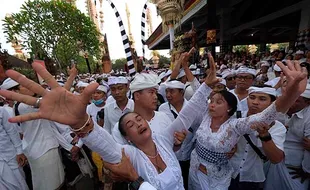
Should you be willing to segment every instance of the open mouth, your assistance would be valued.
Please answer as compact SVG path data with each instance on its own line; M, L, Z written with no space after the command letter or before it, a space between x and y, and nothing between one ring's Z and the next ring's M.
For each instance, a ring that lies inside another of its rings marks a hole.
M139 134L142 134L147 131L147 128L144 128L139 130Z

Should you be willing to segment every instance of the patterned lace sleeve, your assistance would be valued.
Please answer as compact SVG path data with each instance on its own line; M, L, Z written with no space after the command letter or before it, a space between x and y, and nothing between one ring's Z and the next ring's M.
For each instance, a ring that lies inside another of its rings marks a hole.
M253 123L259 122L263 122L268 124L268 125L275 121L277 114L275 103L272 103L271 105L262 112L245 118L236 119L235 122L236 120L235 128L234 128L238 134L243 135L251 132L253 130L250 128Z
M212 91L213 90L209 87L204 83L203 83L195 93L192 97L188 103L181 111L178 116L167 130L166 135L173 136L174 132L177 131L181 131L184 129L189 129L192 124L196 119L198 117L203 113L206 111L208 104L207 100L209 96Z
M104 161L111 163L119 163L121 160L122 155L121 150L122 146L115 142L112 137L106 130L102 128L97 125L95 125L93 131L87 136L82 139L85 145L89 147L92 151L96 152L101 156Z

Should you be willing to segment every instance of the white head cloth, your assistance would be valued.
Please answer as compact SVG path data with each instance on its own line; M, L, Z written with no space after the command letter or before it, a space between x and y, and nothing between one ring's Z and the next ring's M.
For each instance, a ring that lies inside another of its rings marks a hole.
M275 88L265 87L262 88L258 87L250 87L249 90L249 94L254 93L263 93L271 95L275 97L277 97L277 93Z
M295 53L297 54L304 55L304 51L299 50Z
M165 77L166 73L167 72L163 72L159 74L159 78L162 79Z
M0 87L0 89L5 89L6 90L14 87L19 85L19 83L18 83L12 79L10 78L9 78L5 79L5 80Z
M308 82L306 89L301 95L302 97L310 99L310 85Z
M261 61L261 67L265 66L270 67L270 64L266 61Z
M130 91L133 93L137 91L138 91L149 88L154 88L158 89L159 85L158 85L161 80L160 79L157 74L153 73L139 73L137 74L136 74L133 80L130 84Z
M97 90L107 93L107 89L108 90L106 86L102 85L99 85L97 89Z
M177 75L177 79L179 79L186 75L184 69L181 69L179 72L178 77Z
M162 84L167 88L172 89L185 89L185 84L182 83L182 82L175 80L171 81L168 81Z
M235 74L233 70L227 69L225 69L221 74L222 78L224 79L230 75L234 75Z
M88 83L82 82L84 81L79 81L76 86L80 88L80 87L84 87L84 88L88 86Z
M276 64L275 64L273 68L275 71L280 72L282 71L280 67Z
M172 71L173 70L168 70L165 74L164 78L165 77L167 77L171 75Z
M108 79L108 83L109 87L110 85L121 84L128 84L128 81L126 77L121 76L117 77L114 76L110 77Z
M240 67L236 72L236 74L250 74L254 76L256 76L256 70L255 69L251 69L246 67Z
M226 80L222 78L218 77L217 78L222 80L218 83L225 85L224 86L226 87Z

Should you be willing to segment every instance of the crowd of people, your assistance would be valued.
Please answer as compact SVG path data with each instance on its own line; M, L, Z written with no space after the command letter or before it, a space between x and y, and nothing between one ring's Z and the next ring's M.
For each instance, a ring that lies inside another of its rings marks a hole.
M33 68L44 80L37 83L13 70L4 71L3 65L8 64L5 56L1 56L0 76L3 80L0 89L2 107L0 111L1 120L0 129L0 189L43 190L66 189L78 189L77 183L87 176L95 184L84 188L90 189L141 190L175 190L179 189L200 190L243 190L278 189L289 190L310 189L310 83L309 79L310 67L310 51L303 50L275 51L250 56L245 53L229 53L213 58L209 51L200 56L200 63L190 63L193 50L182 53L176 58L172 70L168 69L154 71L147 69L131 77L112 74L79 74L75 66L69 69L67 78L64 74L53 76L39 64L32 64Z

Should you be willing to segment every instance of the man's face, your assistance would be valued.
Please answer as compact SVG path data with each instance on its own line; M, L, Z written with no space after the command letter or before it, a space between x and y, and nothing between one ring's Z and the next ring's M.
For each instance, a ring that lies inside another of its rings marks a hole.
M143 107L148 109L153 110L155 111L157 107L157 89L155 88L147 88L149 89L140 90L142 91L135 92L135 104L138 104Z
M166 90L166 97L169 103L173 105L174 105L179 102L183 100L184 90L180 89L176 89L168 88Z
M113 97L117 102L122 101L127 99L127 97L128 85L126 84L115 84L110 86L111 94Z
M254 76L250 74L242 74L244 73L236 75L236 84L237 88L244 89L248 89L252 84L254 80Z
M262 112L264 110L272 103L271 98L268 94L264 93L251 93L248 98L247 100L248 104L249 112L251 114L256 114Z

